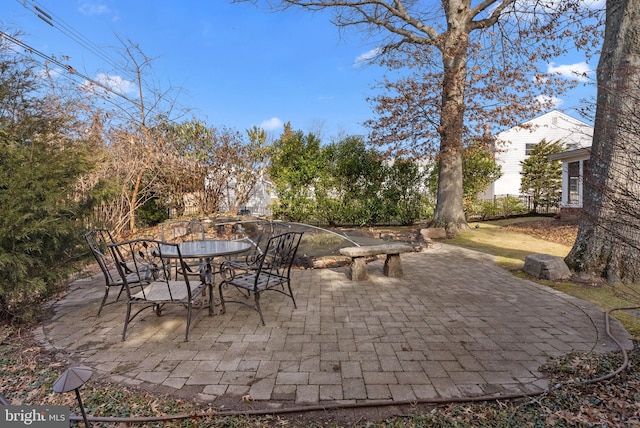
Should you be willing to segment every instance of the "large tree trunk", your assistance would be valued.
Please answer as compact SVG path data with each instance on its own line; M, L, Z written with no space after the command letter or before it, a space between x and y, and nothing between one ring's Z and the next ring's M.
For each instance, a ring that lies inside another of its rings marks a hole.
M429 227L444 227L448 236L455 236L459 231L468 229L463 207L462 132L464 125L466 76L467 72L468 31L463 14L457 11L465 9L454 6L453 10L448 12L449 30L444 34L444 44L440 47L443 55L443 79L441 115L439 128L440 140L437 200L434 215Z
M640 0L607 0L607 13L605 37L597 72L598 92L592 151L584 177L584 212L575 244L566 259L568 265L578 273L606 278L610 282L640 282L640 68Z

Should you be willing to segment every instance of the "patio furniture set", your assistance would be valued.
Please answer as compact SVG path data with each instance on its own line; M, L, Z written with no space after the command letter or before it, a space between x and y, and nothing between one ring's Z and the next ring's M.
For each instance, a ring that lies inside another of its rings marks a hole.
M124 293L126 300L126 311L122 339L125 340L129 325L143 310L150 309L159 317L168 305L183 307L186 311L185 341L189 340L189 331L193 319L200 310L207 309L210 316L216 313L216 299L214 295L214 278L217 273L221 279L218 286L220 313L224 315L226 303L239 303L252 308L258 312L262 325L265 323L260 302L260 294L266 291L276 291L289 297L296 308L290 281L290 272L302 235L301 231L278 233L270 226L255 239L228 240L216 239L207 239L203 225L198 220L173 224L169 233L162 232L161 239L141 238L117 243L108 229L92 229L85 234L85 238L105 278L105 292L98 311L98 317L105 306L117 302ZM109 302L109 294L112 289L119 291L116 298ZM229 296L231 290L239 291L237 298Z

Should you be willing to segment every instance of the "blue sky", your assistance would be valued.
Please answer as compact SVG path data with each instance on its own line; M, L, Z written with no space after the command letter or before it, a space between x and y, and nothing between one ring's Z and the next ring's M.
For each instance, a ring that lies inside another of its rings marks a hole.
M291 10L284 13L271 13L248 4L233 4L228 0L195 1L159 0L1 0L0 5L0 22L4 31L21 30L23 42L49 55L69 56L68 64L95 80L107 74L112 82L120 79L125 89L127 76L107 60L61 32L59 27L75 34L77 39L94 44L102 52L117 58L113 48L120 47L118 37L131 40L139 45L146 55L153 58L153 79L162 88L183 88L179 103L195 109L194 114L213 126L223 126L242 131L253 126L262 126L277 137L284 122L291 122L293 129L318 133L325 139L347 134L367 134L362 122L373 117L371 106L366 99L374 94L373 85L383 77L385 71L376 66L363 66L358 60L376 48L375 43L357 32L340 33L330 22L330 14ZM556 59L548 68L564 74L577 69L593 76L595 60L588 64L579 56ZM560 109L577 118L572 109L579 99L594 94L594 89L582 86L559 102ZM33 13L33 4L38 6L52 16L55 27L46 24Z

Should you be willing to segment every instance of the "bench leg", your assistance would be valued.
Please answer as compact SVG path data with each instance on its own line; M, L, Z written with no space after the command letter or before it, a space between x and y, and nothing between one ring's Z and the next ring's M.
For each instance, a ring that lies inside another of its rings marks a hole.
M391 277L403 277L403 272L400 258L400 254L387 254L383 270L384 275Z
M350 279L356 281L365 280L368 278L367 271L366 261L365 257L352 257L351 261L350 270Z

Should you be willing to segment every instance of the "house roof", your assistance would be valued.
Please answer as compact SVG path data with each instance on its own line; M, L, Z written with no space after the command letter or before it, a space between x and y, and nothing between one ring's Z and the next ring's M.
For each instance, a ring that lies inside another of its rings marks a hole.
M496 139L504 142L537 143L544 139L551 142L556 140L560 141L564 144L585 147L590 144L593 133L593 127L587 123L583 122L557 110L553 110L548 112L495 135Z
M539 122L544 122L546 118L551 117L557 117L567 122L575 125L591 127L592 126L580 120L566 114L558 110L555 109L540 115L534 118L524 122L520 125L525 125L535 124Z
M569 161L572 160L587 159L590 157L591 151L591 146L579 148L558 153L548 155L547 158L551 160Z

